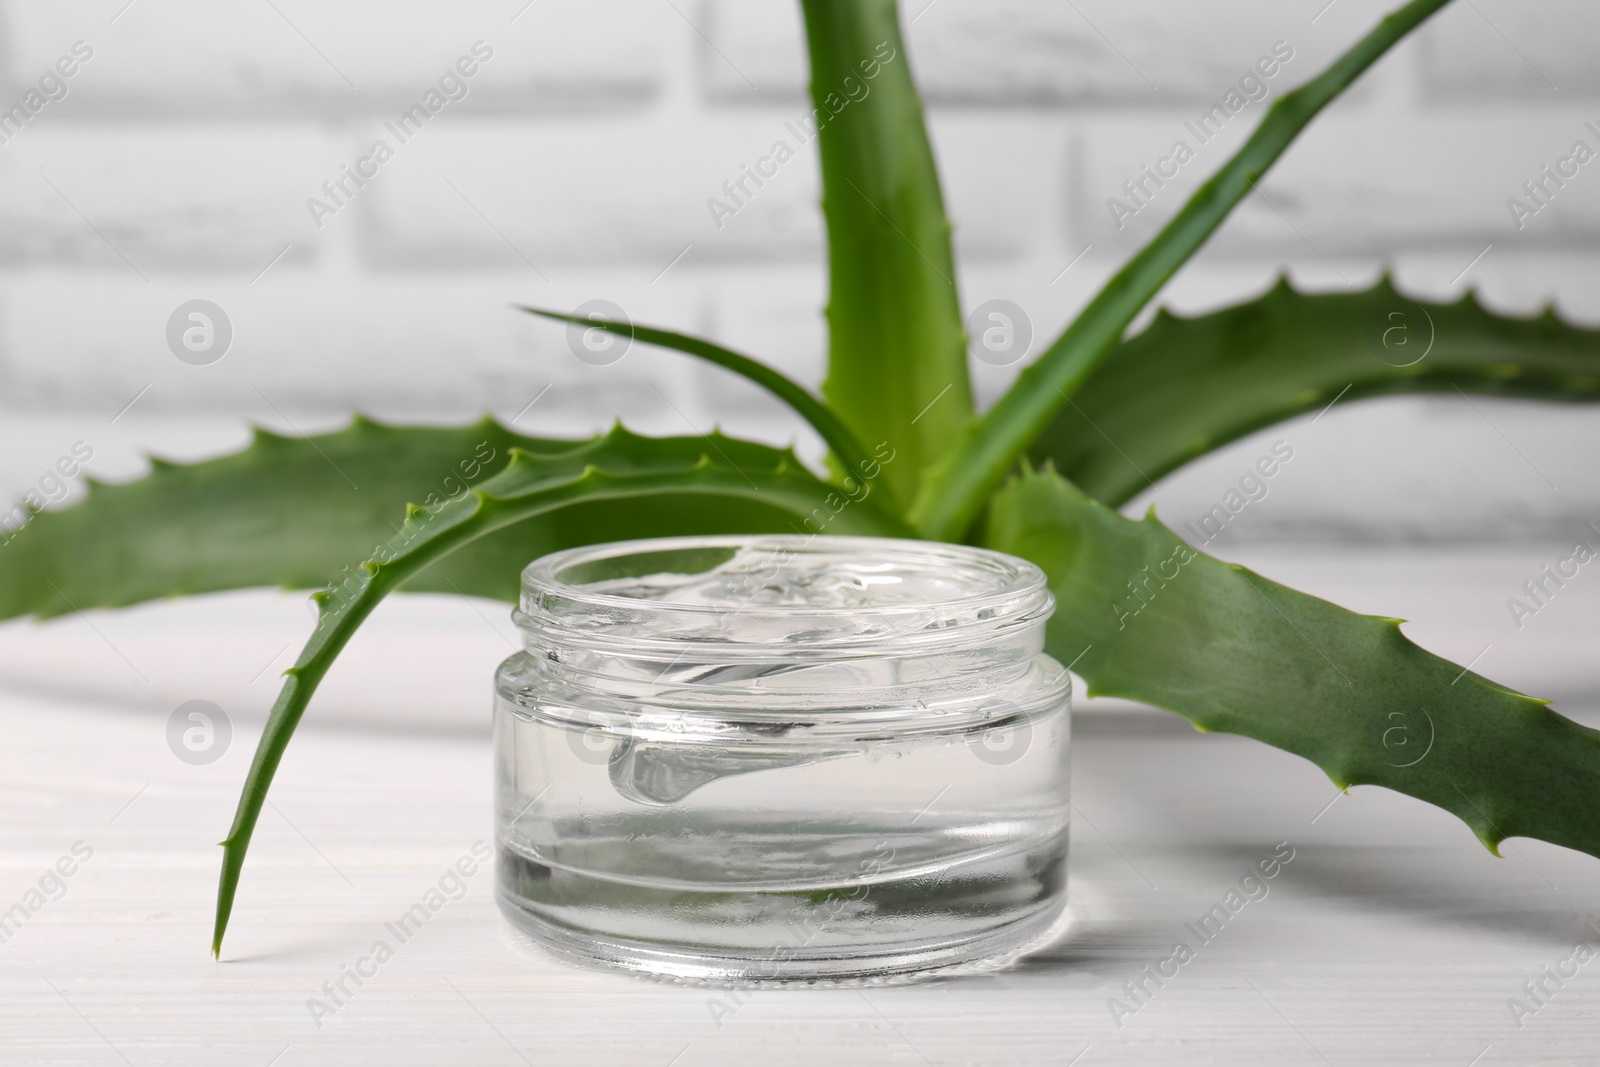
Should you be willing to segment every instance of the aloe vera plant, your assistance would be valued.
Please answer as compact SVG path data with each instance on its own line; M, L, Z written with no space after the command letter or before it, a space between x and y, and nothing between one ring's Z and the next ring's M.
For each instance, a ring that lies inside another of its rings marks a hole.
M317 588L318 625L287 677L255 754L225 847L212 951L219 953L251 835L283 751L329 665L375 605L395 589L448 591L514 601L520 566L555 548L624 538L696 533L820 531L970 541L1021 555L1043 566L1060 606L1049 628L1050 650L1085 678L1090 694L1116 694L1175 711L1201 728L1249 735L1316 762L1339 786L1379 783L1455 812L1492 851L1506 836L1533 836L1600 856L1600 734L1414 645L1391 619L1358 615L1197 552L1152 517L1132 522L1112 510L1159 476L1248 432L1348 396L1440 391L1581 401L1600 399L1600 334L1544 317L1496 317L1471 300L1423 306L1437 326L1428 358L1401 368L1373 358L1366 330L1393 310L1418 308L1384 280L1368 291L1307 296L1281 284L1255 301L1192 319L1163 313L1133 337L1129 325L1318 112L1447 0L1413 0L1389 15L1316 78L1276 99L1249 140L1118 273L988 412L974 410L949 229L920 103L906 59L880 63L872 90L819 129L830 281L828 373L820 398L752 358L666 330L536 311L705 358L785 400L816 429L831 453L825 471L811 471L790 452L721 436L649 439L619 428L589 441L523 438L490 421L455 429L390 427L359 419L342 432L298 440L260 432L245 452L205 463L157 464L146 479L121 486L95 485L80 505L36 517L0 561L0 616L41 615L252 585ZM904 55L895 0L802 0L817 110L870 60ZM1435 736L1426 760L1398 767L1382 742L1395 717L1424 710ZM438 472L460 469L456 493L436 498Z

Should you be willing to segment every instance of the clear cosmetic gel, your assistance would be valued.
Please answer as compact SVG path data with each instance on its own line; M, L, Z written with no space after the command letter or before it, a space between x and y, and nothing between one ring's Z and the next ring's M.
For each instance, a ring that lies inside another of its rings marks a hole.
M1069 819L1069 675L1041 650L1053 602L1040 570L1023 560L974 548L925 542L817 536L669 538L593 546L548 555L525 568L517 620L525 645L497 671L495 717L497 892L504 913L548 949L579 961L685 979L790 983L894 980L998 965L1041 943L1063 916Z

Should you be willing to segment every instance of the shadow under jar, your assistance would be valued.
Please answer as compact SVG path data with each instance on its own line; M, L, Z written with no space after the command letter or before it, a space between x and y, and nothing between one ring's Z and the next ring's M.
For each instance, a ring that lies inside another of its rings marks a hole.
M1041 650L1053 602L1040 570L1023 560L979 549L925 542L818 536L745 536L665 539L591 546L546 556L525 568L517 620L526 645L497 672L495 717L497 892L503 912L547 948L581 961L686 979L737 982L883 981L1000 964L1042 941L1063 914L1069 819L1069 675Z

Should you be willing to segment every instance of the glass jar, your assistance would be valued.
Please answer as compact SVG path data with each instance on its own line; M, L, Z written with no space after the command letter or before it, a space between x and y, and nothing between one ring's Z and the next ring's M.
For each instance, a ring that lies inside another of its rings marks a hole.
M516 619L526 642L497 672L495 716L497 893L503 912L547 948L584 961L687 979L764 982L879 980L999 965L1049 936L1063 916L1069 820L1069 674L1041 650L1053 601L1038 567L996 552L938 543L825 536L737 536L648 540L583 547L546 556L525 568Z

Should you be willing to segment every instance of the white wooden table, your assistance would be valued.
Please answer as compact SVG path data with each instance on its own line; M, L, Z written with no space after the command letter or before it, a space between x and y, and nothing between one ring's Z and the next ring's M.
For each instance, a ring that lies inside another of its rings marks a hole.
M509 629L498 608L430 598L389 609L358 642L292 746L255 840L221 963L207 955L219 848L273 682L249 677L308 625L295 598L255 594L0 631L0 910L20 902L78 841L93 854L0 945L0 1064L641 1064L1101 1064L1105 1063L1430 1064L1591 1063L1600 1057L1600 960L1583 967L1518 1026L1507 1003L1583 942L1599 945L1600 861L1537 842L1516 841L1496 860L1452 816L1395 794L1360 786L1344 797L1310 764L1245 739L1195 733L1173 716L1116 706L1078 715L1070 892L1077 922L1057 944L1006 973L902 988L763 992L748 996L588 972L546 959L517 940L496 912L486 870L385 963L318 1025L307 1005L343 974L446 869L490 833L485 687ZM1256 566L1361 608L1410 615L1419 638L1461 660L1493 641L1485 672L1529 686L1541 670L1585 700L1568 652L1596 626L1513 633L1489 622L1528 567L1520 556L1466 553L1371 560L1347 553L1298 560L1257 553ZM166 720L180 700L212 698L230 711L236 733L227 755L207 767L183 764L166 748ZM1281 841L1294 847L1294 859L1206 945L1187 929ZM1136 1003L1122 989L1181 940L1198 950L1173 978ZM1573 587L1570 613L1593 620L1599 592ZM415 653L426 647L438 661L424 673ZM1111 998L1138 1009L1113 1020Z

